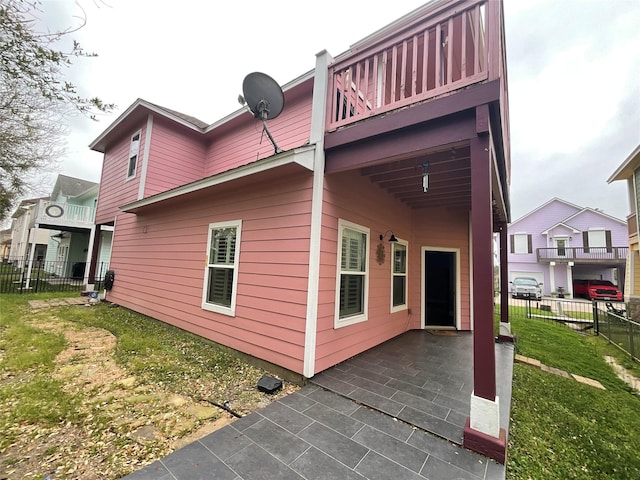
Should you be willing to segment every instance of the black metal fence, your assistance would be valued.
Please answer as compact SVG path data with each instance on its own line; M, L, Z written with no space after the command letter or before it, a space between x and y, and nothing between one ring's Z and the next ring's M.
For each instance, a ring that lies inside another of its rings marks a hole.
M595 329L597 333L605 338L612 344L628 354L635 361L640 362L640 323L632 320L626 317L626 312L621 312L617 313L609 311L601 312L599 309L596 318L596 325Z
M568 327L586 334L599 335L607 339L611 343L625 352L636 361L640 361L640 324L628 317L625 303L546 297L540 300L522 299L509 299L508 309L510 317L517 315L527 318L564 324ZM502 306L498 301L495 305L495 314L499 317Z
M83 281L86 263L82 262L38 261L34 261L30 271L28 259L17 259L0 263L0 293L25 293L48 292L79 292L85 289L87 284ZM101 289L108 265L102 262L97 264L95 275L95 290Z

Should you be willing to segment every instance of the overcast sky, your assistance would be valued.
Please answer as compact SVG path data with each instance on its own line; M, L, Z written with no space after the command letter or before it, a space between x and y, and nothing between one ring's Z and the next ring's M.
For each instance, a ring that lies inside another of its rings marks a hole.
M90 151L87 145L139 97L211 123L240 108L237 101L245 74L255 71L266 72L282 85L315 67L315 54L324 49L336 57L353 43L427 2L418 0L374 2L370 0L326 0L318 1L286 0L236 1L78 0L88 21L74 36L86 50L97 52L98 58L76 60L68 74L85 96L95 96L118 105L114 113L95 122L84 118L73 119L59 173L99 182L103 155ZM625 182L606 183L606 179L640 142L640 0L505 0L512 163L511 204L513 221L556 196L581 206L597 208L624 220L628 212ZM82 11L73 0L44 0L42 19L52 29L77 25Z

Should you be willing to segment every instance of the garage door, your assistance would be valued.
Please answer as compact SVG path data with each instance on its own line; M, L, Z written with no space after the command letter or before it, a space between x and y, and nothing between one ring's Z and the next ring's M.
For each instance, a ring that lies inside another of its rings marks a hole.
M509 273L509 282L513 281L514 278L519 277L526 277L535 278L538 283L544 283L544 273L540 272L513 271Z

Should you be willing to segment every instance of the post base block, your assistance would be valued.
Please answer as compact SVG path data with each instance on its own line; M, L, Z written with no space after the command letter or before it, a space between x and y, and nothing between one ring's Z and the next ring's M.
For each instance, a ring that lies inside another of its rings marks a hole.
M514 341L512 332L511 331L511 327L510 322L501 322L499 325L499 331L498 340L502 342L512 342Z
M504 464L506 460L506 432L504 428L500 429L499 437L497 438L483 433L470 427L470 418L467 418L464 429L463 442L463 446L468 449L486 456L493 459L499 463Z

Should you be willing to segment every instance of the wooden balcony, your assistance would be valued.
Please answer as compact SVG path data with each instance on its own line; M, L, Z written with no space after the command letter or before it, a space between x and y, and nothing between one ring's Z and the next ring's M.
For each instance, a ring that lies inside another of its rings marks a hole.
M329 90L326 132L378 115L460 90L473 84L501 78L506 86L504 42L499 3L485 0L449 0L427 5L423 15L403 26L396 26L396 32L387 36L376 36L357 45L343 58L338 58L329 68ZM506 88L502 89L501 108L502 124L508 127L506 96Z
M94 207L49 201L44 201L40 200L37 206L30 227L37 223L40 228L47 228L57 230L90 229L94 225L95 211Z
M628 253L628 246L622 247L587 247L543 248L537 248L537 259L538 263L562 262L565 263L570 261L579 264L625 264Z

